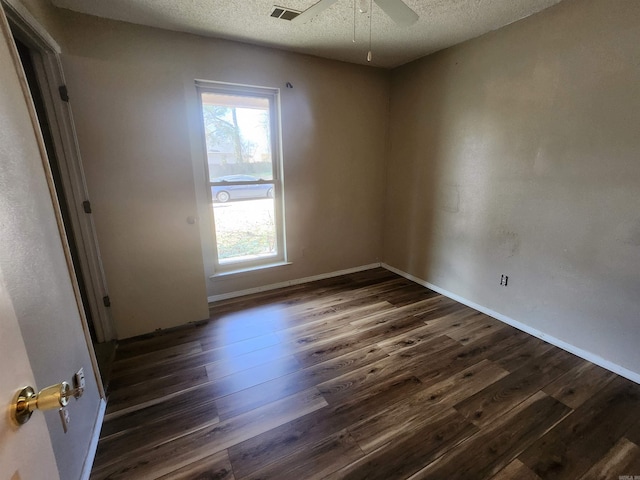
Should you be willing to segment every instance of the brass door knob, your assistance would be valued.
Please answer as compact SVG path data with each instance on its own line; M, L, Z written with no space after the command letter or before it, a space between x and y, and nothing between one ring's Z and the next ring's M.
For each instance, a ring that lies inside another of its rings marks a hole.
M12 405L11 414L13 419L20 425L26 423L36 409L43 410L59 409L64 407L68 404L69 398L77 392L66 382L62 382L45 388L36 394L34 389L29 385L17 392Z

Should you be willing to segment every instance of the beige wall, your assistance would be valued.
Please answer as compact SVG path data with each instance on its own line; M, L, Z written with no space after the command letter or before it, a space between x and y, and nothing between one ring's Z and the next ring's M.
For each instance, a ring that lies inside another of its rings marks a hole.
M640 359L637 330L640 252L638 129L640 5L632 0L566 0L555 7L500 30L392 71L390 92L387 72L235 43L151 29L64 12L46 15L62 50L118 331L124 337L206 317L206 295L215 295L367 264L382 258L388 264L635 372ZM290 266L206 281L199 229L188 225L185 217L195 214L199 155L193 81L198 78L282 88L284 163ZM510 275L509 288L498 286L501 273ZM295 86L291 91L283 88L287 80Z
M555 7L503 29L397 69L392 76L390 133L389 184L384 231L384 262L524 324L640 374L640 134L640 2L629 0L566 0ZM509 274L509 287L499 287L500 274Z
M225 293L379 262L384 188L384 157L387 127L389 72L274 50L104 20L60 10L47 22L57 31L74 114L118 335L123 338L208 317L207 296ZM290 265L253 273L208 280L211 269L203 260L199 227L187 224L186 217L198 214L196 182L202 177L204 156L199 138L195 78L281 88L287 235ZM285 89L286 82L292 82L294 89Z

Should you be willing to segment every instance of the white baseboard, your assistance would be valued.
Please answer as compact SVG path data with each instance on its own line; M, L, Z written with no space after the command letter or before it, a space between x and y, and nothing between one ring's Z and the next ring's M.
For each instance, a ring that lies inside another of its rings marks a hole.
M94 430L83 466L80 479L84 480L89 480L95 457L106 408L106 400L101 398L98 412L94 426ZM101 381L99 377L97 381Z
M384 263L380 263L382 267L403 277L428 288L447 297L481 312L542 340L619 375L640 384L640 374L632 371L592 353L568 343L490 309L430 283L426 281Z
M338 271L282 282L258 287L224 294L209 296L207 301L210 303L222 300L273 290L289 286L297 285L339 276L358 272L380 267L380 262Z

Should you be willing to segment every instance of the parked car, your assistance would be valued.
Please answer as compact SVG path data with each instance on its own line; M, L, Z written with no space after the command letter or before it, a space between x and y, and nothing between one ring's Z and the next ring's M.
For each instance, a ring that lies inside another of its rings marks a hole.
M224 203L230 200L246 199L251 198L273 198L273 184L254 183L254 184L247 183L237 184L233 184L227 185L217 185L211 186L213 200ZM259 182L260 179L250 175L228 175L213 179L215 182Z

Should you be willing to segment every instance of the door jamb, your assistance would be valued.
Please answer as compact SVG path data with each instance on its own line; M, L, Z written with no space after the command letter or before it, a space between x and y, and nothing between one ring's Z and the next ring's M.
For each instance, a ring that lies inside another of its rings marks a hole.
M16 27L15 34L34 51L33 60L38 80L40 84L57 158L59 163L63 190L68 201L71 225L78 249L79 265L86 284L88 307L91 314L98 342L111 341L117 337L109 309L104 300L109 296L93 219L91 214L86 213L83 202L88 201L89 197L72 115L69 103L61 100L59 88L65 85L65 81L60 58L61 48L56 42L18 0L0 0L4 6L6 15L11 24ZM88 333L87 320L81 303L79 304L84 323L83 327ZM70 262L70 256L65 238L65 252ZM82 302L75 284L77 301ZM88 338L90 349L93 352L92 339ZM53 202L58 208L57 199Z
M57 93L57 81L64 80L59 56L60 47L22 5L16 0L0 0L8 21L19 30L12 32L30 47L35 49L34 62L36 69L45 74L45 78L37 79L44 82L41 86L56 151L60 165L65 193L69 195L69 208L72 219L72 227L79 243L79 257L86 257L88 248L95 248L96 260L100 265L100 279L106 290L106 284L101 267L98 247L92 220L89 214L79 218L86 220L77 226L81 229L77 231L75 222L78 218L78 205L76 201L79 192L86 193L86 187L71 114L68 104L61 105L62 101L54 102L53 92ZM88 349L100 397L104 402L106 397L97 362L68 243L51 171L34 108L29 109L41 152L43 163L65 256L75 296L84 336ZM25 78L21 80L27 102L32 102L31 95ZM89 246L84 235L88 231L93 235ZM86 279L88 284L97 278L92 276ZM71 182L72 190L67 192L67 182ZM77 185L78 173L82 182ZM90 287L89 297L95 290Z

